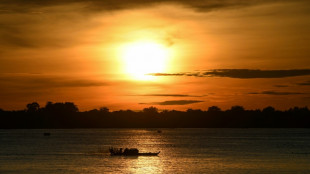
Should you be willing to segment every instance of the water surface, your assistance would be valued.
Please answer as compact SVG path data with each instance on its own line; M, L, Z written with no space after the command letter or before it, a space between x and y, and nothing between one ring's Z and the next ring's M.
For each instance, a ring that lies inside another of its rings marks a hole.
M73 129L65 130L54 129L50 130L0 130L0 173L210 173L241 173L268 173L272 174L279 173L310 173L310 129L161 129L162 133L157 132L158 129ZM143 152L154 152L161 151L158 157L129 157L109 156L108 149L110 146L128 148L136 147ZM43 136L43 132L50 132L52 136Z

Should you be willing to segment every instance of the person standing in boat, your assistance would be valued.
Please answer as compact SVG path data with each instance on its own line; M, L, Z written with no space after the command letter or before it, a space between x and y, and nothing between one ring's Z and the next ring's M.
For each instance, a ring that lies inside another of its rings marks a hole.
M124 151L124 154L127 154L128 153L128 149L127 147Z

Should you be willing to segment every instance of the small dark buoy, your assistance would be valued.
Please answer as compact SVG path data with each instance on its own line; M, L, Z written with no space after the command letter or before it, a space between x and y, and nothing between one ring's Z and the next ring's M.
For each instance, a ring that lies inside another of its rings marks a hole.
M44 136L50 136L52 134L50 133L44 133Z
M162 131L161 130L157 130L158 133L162 133Z

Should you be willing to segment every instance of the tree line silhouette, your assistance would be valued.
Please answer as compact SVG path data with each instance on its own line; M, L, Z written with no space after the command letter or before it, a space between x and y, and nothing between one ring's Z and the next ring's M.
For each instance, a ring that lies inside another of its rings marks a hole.
M155 107L151 106L140 111L124 110L115 111L111 112L107 107L80 112L77 106L71 102L59 103L47 102L46 106L41 108L37 101L26 105L26 110L11 111L7 111L0 109L0 129L21 128L107 128L310 128L310 110L306 107L295 107L284 111L280 111L270 106L263 109L250 110L246 110L241 106L233 106L227 110L222 110L216 106L210 106L206 111L200 110L188 109L187 111L167 110L160 111Z

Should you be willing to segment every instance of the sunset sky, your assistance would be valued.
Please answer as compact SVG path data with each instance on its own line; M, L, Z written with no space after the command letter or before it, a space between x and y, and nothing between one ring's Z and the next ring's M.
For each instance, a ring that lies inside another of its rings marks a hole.
M248 109L264 108L270 105L278 109L287 109L294 106L310 106L310 0L304 0L178 0L160 0L156 1L142 0L117 1L113 0L1 0L0 5L0 108L7 110L24 109L27 103L37 101L43 108L47 101L58 102L72 101L83 111L105 106L113 110L127 109L138 110L151 106L161 109L185 110L189 108L205 110L214 105L226 110L235 105L241 105Z

